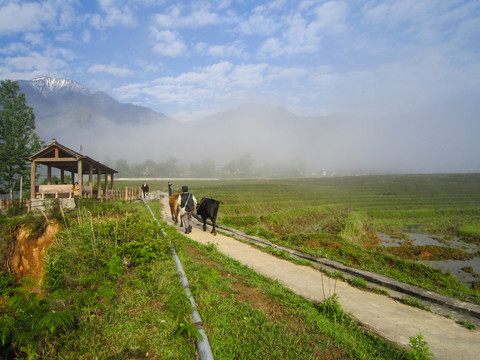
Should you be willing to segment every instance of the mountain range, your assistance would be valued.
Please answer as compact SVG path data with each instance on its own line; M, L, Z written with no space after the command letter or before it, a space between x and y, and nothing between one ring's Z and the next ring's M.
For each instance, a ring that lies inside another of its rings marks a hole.
M101 161L106 158L113 159L124 159L134 162L142 162L148 159L160 161L170 157L174 157L187 164L210 158L220 165L244 154L249 154L260 164L264 162L281 162L316 159L314 163L325 155L314 153L320 143L324 145L330 142L332 132L347 120L345 116L316 117L300 117L281 107L272 107L259 104L246 104L187 123L178 121L166 115L138 105L120 103L104 92L91 90L71 80L42 77L28 81L24 80L18 81L21 91L25 93L28 105L35 110L37 134L48 144L53 138L66 146L76 150L82 147L84 153Z
M378 118L347 114L336 114L325 116L299 116L284 108L248 103L189 122L181 122L167 115L142 106L122 103L103 92L91 90L71 80L43 77L28 81L22 80L18 82L27 99L27 104L33 107L36 118L37 133L48 145L53 137L60 143L74 150L83 149L84 154L100 161L121 159L138 164L150 159L158 163L175 157L184 167L210 158L218 167L248 154L255 161L254 166L303 162L311 172L345 174L416 172L440 172L446 167L439 157L438 150L423 147L422 139L427 135L432 137L438 130L427 121L420 122L398 114L394 116Z

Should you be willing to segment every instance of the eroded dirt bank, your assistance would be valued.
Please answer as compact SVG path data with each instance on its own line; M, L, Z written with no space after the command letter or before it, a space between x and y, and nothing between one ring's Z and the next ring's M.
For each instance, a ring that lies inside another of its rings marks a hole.
M23 224L18 226L14 232L13 240L9 245L5 254L5 267L16 274L17 281L27 277L31 277L37 280L40 284L44 273L43 262L47 249L51 246L55 239L55 235L61 230L61 225L55 221L48 221L40 233L34 233L30 226Z

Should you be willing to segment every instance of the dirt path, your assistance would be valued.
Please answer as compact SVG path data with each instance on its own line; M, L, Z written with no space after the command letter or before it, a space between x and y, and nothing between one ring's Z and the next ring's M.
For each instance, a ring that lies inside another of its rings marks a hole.
M445 317L406 305L387 297L353 287L342 281L336 281L329 278L324 274L308 266L301 266L266 253L253 246L219 234L215 236L209 233L212 227L208 226L207 232L203 232L199 223L195 219L192 232L186 236L205 245L216 244L218 251L237 260L263 275L272 278L293 291L311 301L321 301L335 292L344 311L348 313L359 321L367 328L388 340L405 346L409 346L409 338L422 334L435 358L448 360L455 359L475 360L479 359L480 349L480 334L479 330L471 331L459 325L454 321ZM161 201L163 206L162 218L172 225L168 204L168 197L164 196ZM183 229L177 227L182 233Z

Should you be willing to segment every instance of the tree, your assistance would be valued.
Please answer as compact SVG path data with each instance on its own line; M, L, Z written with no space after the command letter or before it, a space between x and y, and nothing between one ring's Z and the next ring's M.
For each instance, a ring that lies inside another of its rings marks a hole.
M253 166L254 158L248 153L246 153L242 155L241 154L240 158L230 161L224 168L231 176L238 177L247 177L253 175Z
M3 194L8 191L12 200L13 198L13 192L19 189L19 180L22 175L24 185L27 189L30 185L30 169L27 158L41 149L44 145L35 132L35 118L33 109L25 104L26 100L24 93L19 93L20 87L16 81L8 80L2 80L0 83L0 190Z

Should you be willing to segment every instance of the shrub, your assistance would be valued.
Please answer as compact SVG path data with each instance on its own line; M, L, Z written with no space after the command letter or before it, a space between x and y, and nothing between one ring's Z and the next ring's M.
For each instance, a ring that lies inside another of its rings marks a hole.
M427 360L432 358L433 354L430 353L428 344L427 343L423 338L423 336L420 332L416 337L411 337L409 338L410 342L410 346L412 350L412 354L415 360Z

